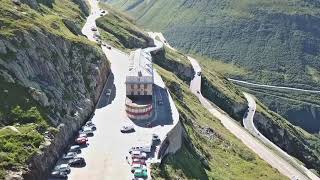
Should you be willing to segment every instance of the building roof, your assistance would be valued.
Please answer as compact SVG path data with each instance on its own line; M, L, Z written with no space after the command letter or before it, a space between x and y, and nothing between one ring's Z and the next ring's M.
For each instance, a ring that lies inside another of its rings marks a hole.
M141 49L134 50L136 51L131 52L129 59L129 69L126 80L126 83L153 83L153 74L152 59L151 54Z

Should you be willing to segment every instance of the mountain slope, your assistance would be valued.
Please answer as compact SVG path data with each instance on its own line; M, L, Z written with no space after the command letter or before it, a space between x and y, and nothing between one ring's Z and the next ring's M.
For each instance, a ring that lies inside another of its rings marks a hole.
M43 180L67 145L69 140L91 114L109 72L109 63L101 50L95 44L88 41L81 33L81 27L89 10L84 1L80 0L37 0L28 0L15 3L11 0L1 0L0 15L0 111L0 179L9 178L39 179Z
M255 179L259 178L266 179L287 179L259 158L221 125L221 123L209 113L191 93L188 87L190 81L194 74L191 64L185 55L166 48L164 51L153 54L153 58L156 68L165 81L167 86L171 93L179 110L180 116L187 132L186 136L187 140L181 150L164 161L162 165L153 167L152 174L154 179L168 178L167 179L180 177L186 179L210 179L225 176L226 178L239 179L243 178L248 179ZM210 88L215 87L210 91L216 94L212 96L223 102L231 102L226 104L225 108L234 110L233 112L239 115L242 113L237 110L246 108L246 103L244 98L241 93L237 94L240 91L236 89L234 85L224 79L215 73L211 73L209 79L214 79L219 81L213 85L209 80ZM127 33L124 31L113 31L112 37L122 37ZM105 19L119 16L119 14L109 14L97 21L111 21ZM255 169L243 175L243 173L247 168ZM225 166L229 166L229 170L225 171ZM115 40L110 40L106 43L113 42ZM238 105L239 109L232 106ZM194 164L195 168L190 169ZM161 168L164 166L169 168ZM104 31L102 27L100 30ZM119 47L126 47L122 45Z
M166 0L154 1L122 0L118 1L108 0L114 5L121 8L135 17L138 23L143 25L148 28L155 30L161 30L175 47L178 47L186 51L206 56L243 67L249 72L244 78L260 82L312 88L316 88L319 86L312 86L319 83L319 73L320 66L319 62L320 49L319 45L320 39L319 33L317 33L320 29L320 18L319 20L320 5L318 1L312 0L276 0L272 1L264 0L247 0L243 1L229 0L198 1L190 0L180 0L174 1Z

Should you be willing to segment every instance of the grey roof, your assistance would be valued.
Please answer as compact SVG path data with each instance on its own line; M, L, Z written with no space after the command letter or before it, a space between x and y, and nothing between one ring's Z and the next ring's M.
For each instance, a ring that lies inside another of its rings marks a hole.
M151 54L141 49L136 49L138 50L133 51L130 53L129 62L129 70L126 78L126 82L129 83L153 83L153 74L152 59Z

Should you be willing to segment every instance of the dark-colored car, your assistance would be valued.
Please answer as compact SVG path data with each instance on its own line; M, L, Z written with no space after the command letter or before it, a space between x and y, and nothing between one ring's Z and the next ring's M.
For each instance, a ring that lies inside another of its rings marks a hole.
M71 166L82 166L86 165L85 159L81 157L76 157L76 158L69 160L68 164Z

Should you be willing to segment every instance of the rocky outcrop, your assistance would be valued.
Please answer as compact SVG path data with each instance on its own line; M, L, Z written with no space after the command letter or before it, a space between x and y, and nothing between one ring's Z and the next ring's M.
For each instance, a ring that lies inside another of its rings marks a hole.
M21 86L26 88L28 93L46 112L47 118L50 124L60 129L53 139L47 139L40 149L39 153L31 158L28 163L28 167L23 174L24 179L41 180L45 179L48 173L74 134L91 115L98 100L101 91L109 73L109 63L102 51L97 47L80 41L74 41L37 29L37 30L17 32L15 36L0 38L0 77L13 86ZM10 91L7 93L15 93Z
M309 148L310 146L309 142L304 139L306 138L300 137L304 135L294 127L289 127L285 128L278 125L282 123L278 123L274 121L262 113L257 111L254 116L254 123L255 125L261 133L275 144L292 156L297 158L305 164L307 168L315 169L320 173L320 162L317 156L315 151ZM281 121L281 118L276 120Z
M185 64L176 60L170 58L167 54L168 53L166 49L162 49L164 50L158 51L157 53L153 53L152 52L154 64L155 63L167 70L174 73L176 75L181 79L188 83L189 85L189 83L193 77L195 72L194 71L191 65L192 64ZM186 57L185 57L186 59L188 58Z
M74 3L78 5L83 13L87 16L90 14L90 9L89 5L86 0L72 0Z
M75 22L72 20L68 19L64 19L62 20L66 27L75 35L83 35L81 31L81 27Z
M238 121L242 120L243 115L247 109L248 106L247 106L246 102L241 103L234 100L229 97L225 94L227 92L222 92L223 90L218 87L218 86L214 84L215 82L210 81L206 75L202 75L201 84L201 92L203 96L212 102L228 114L233 118ZM224 86L226 87L230 86L230 82L229 82L224 78L219 78L219 81L223 80L225 84ZM236 94L241 98L241 92L237 90L236 92L240 93L240 94Z

